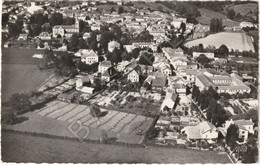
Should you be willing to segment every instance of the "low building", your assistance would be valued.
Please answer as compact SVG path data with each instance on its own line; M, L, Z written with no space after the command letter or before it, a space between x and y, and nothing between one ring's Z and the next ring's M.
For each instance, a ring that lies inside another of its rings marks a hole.
M248 138L249 133L254 134L254 127L253 129L254 124L251 119L249 120L241 119L243 120L233 120L231 119L227 121L226 122L224 125L225 132L227 132L227 130L231 124L234 124L238 126L239 130L239 138L245 139L244 140L245 142Z
M113 52L115 48L120 49L120 43L119 43L116 41L110 41L108 44L108 50L109 52Z
M111 67L107 69L101 76L101 80L104 80L105 82L109 82L113 79L114 79L117 73L116 72L114 68Z
M193 126L187 126L182 129L181 132L182 133L187 135L187 139L192 141L203 140L216 140L218 137L218 132L215 126L207 121L204 121L197 125Z
M20 41L22 41L20 40L24 41L28 39L28 34L20 34L17 40Z
M39 38L42 40L51 40L51 34L50 34L47 32L43 32L39 34Z
M193 54L192 54L194 59L198 58L199 56L203 54L209 59L214 59L214 53L200 52L193 52Z
M127 79L132 82L139 82L140 81L140 77L142 73L141 72L141 67L140 66L136 66L132 71L131 70L127 76Z

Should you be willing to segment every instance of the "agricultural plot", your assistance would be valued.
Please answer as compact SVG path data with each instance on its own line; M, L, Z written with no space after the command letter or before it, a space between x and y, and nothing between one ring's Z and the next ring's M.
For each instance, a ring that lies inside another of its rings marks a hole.
M229 10L233 9L237 15L238 12L239 13L243 16L249 13L253 10L253 11L257 10L258 6L256 3L248 3L244 4L241 4L228 7L228 11Z
M80 105L58 101L53 101L48 104L43 108L34 112L40 115L58 120L66 122L81 121L82 124L90 127L96 129L101 129L106 131L110 131L118 133L129 134L133 135L140 134L144 134L149 128L153 122L153 118L132 114L116 111L101 109L101 112L105 114L103 117L93 117L88 106L84 105Z
M199 45L201 43L205 47L212 46L216 46L214 47L218 48L223 44L225 44L228 48L229 50L234 49L232 50L245 51L250 51L255 52L253 43L251 37L247 35L244 33L240 33L224 32L220 32L222 33L213 34L208 36L204 38L194 40L186 43L185 46L190 47Z

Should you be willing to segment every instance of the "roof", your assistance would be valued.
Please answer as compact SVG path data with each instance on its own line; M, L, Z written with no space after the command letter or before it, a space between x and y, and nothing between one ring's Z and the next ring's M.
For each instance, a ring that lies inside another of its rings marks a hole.
M191 139L202 139L202 135L207 132L211 130L216 130L216 127L212 124L207 121L205 121L198 124L199 125L192 126L188 126L183 129L187 135L188 138Z
M152 86L155 87L164 87L166 84L166 77L162 76L164 77L156 77L152 82Z
M214 86L214 85L210 80L208 77L201 73L200 72L197 76L197 79L201 80L200 81L205 87Z
M89 49L80 49L79 52L83 55L80 57L84 57L82 58L87 57L98 57L98 56L93 50Z
M112 65L110 61L104 61L99 64L100 66L104 66L111 67Z

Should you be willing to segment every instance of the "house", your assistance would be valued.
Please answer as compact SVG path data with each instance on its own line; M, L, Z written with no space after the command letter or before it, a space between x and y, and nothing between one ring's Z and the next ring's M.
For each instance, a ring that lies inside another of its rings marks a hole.
M24 41L28 39L28 34L20 34L17 40L19 41L22 40Z
M166 76L167 76L167 77L172 75L172 71L169 65L162 65L160 69L161 72Z
M184 73L186 73L186 79L191 82L195 82L196 75L200 72L196 70L188 70Z
M92 31L96 31L96 30L100 31L100 25L98 24L93 24L95 25L91 25L91 29Z
M85 40L91 37L91 33L87 33L87 32L83 34L83 39Z
M205 121L198 124L199 125L192 126L188 126L184 127L181 131L181 133L187 135L187 139L192 141L203 140L211 140L215 141L218 137L218 132L215 126L207 121Z
M182 79L180 78L176 80L175 81L175 82L173 86L174 89L175 87L176 93L181 94L186 94L186 86Z
M206 37L204 36L210 31L210 27L208 25L196 24L198 25L194 25L193 29L193 33L192 35L193 39L200 38Z
M42 40L51 40L51 34L50 34L47 32L43 32L39 34L39 38Z
M127 79L132 82L139 82L140 80L141 71L141 67L137 65L132 71L131 70L127 76Z
M109 52L113 52L115 48L120 49L120 43L119 43L116 41L110 41L108 44L108 50Z
M112 68L112 65L110 61L104 61L100 63L99 62L98 71L99 72L102 74L107 71L111 66Z
M108 68L101 76L101 80L104 80L106 82L110 82L114 77L115 79L116 73L115 69L111 67L112 68Z
M152 42L140 42L136 43L132 43L132 44L134 48L139 48L137 47L142 48L151 48L153 52L154 51L157 51L157 47L156 43Z
M85 63L85 64L89 64L90 65L94 63L97 63L98 61L98 57L97 53L90 49L80 49L76 54L75 52L75 56L81 57L81 61Z
M254 27L254 24L252 22L248 22L242 21L244 22L241 22L239 26L242 28L243 28L250 27L248 28Z
M76 16L75 25L57 25L53 27L53 37L61 37L65 36L66 38L70 38L73 34L78 33L79 33L79 22L77 17Z
M128 53L132 52L133 48L134 49L133 45L123 45L123 46Z
M168 124L168 127L171 123L171 118L169 117L160 116L159 119L158 119L155 127L160 126L167 126Z
M170 109L173 109L175 105L178 95L175 93L174 89L170 88L167 88L166 93L165 99L164 100L161 106L161 111L164 112L164 108L167 107Z
M116 67L117 71L121 72L125 70L125 68L131 63L128 61L121 61L123 62L119 62L117 65L117 69Z
M192 54L194 59L198 58L199 56L203 54L209 59L214 59L214 53L200 52L193 52L193 54Z
M166 86L167 80L168 79L164 76L156 76L155 79L152 80L152 90L157 91L163 91Z
M248 138L249 133L254 134L254 127L253 129L254 123L253 124L252 119L248 120L243 119L241 120L234 120L230 119L225 122L224 127L225 132L227 132L227 130L231 124L234 124L238 126L239 130L239 138L242 138L244 141L245 142Z
M86 93L91 94L93 93L94 88L86 86L85 84L88 83L94 83L94 76L90 75L85 76L81 75L79 76L77 76L76 83L76 90Z
M171 25L175 26L174 27L179 29L181 24L181 23L185 23L186 25L187 18L181 18L173 17L173 19L171 23Z

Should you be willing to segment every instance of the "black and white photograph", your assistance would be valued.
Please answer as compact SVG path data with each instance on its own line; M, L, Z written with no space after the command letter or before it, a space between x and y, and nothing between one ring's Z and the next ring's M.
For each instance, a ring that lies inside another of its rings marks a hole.
M155 164L259 164L258 152L259 112L258 98L259 68L259 0L212 1L208 0L98 0L2 0L1 5L1 21L2 25L1 40L1 157L1 163L69 163L98 164L102 163Z

